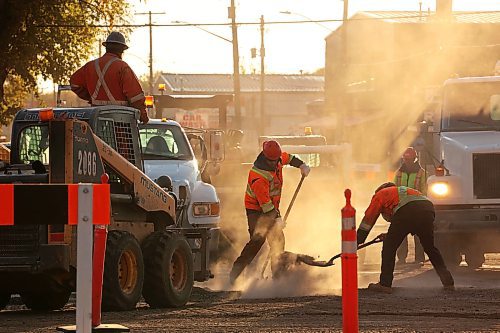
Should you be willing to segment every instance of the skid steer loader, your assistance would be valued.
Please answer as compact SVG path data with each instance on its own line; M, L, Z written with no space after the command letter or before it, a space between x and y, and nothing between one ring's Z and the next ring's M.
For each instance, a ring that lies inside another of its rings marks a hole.
M153 182L144 172L140 137L137 123L138 113L136 109L119 106L103 106L83 108L29 109L19 111L13 122L10 164L3 167L0 183L100 183L102 174L109 174L112 213L106 251L102 300L103 310L131 310L142 296L151 307L177 307L186 304L190 296L194 281L205 281L213 277L208 267L211 243L217 239L214 235L218 227L216 223L192 225L184 223L181 217L194 214L194 218L219 216L219 203L216 196L207 196L207 202L192 202L191 192L181 184L174 189L168 184L170 178L167 173ZM49 212L40 216L44 225L35 225L26 220L21 224L2 228L0 235L0 310L8 303L12 294L19 294L27 307L36 310L51 310L63 307L75 289L76 269L76 228L68 225L51 225ZM185 160L195 159L183 130L178 140L186 142ZM36 205L36 197L22 198L27 210Z

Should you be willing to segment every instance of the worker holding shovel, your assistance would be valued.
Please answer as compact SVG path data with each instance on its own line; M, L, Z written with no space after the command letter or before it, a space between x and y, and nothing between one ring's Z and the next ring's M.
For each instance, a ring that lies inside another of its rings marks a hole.
M383 242L381 271L379 283L371 283L367 288L375 291L388 293L392 292L393 273L395 264L396 251L403 240L410 233L418 236L424 249L441 280L445 290L454 290L454 280L447 268L439 251L434 244L434 236L433 225L435 216L434 205L421 192L404 186L398 186L389 182L378 187L357 231L357 243L362 245L380 214L391 224Z
M250 239L233 265L230 275L230 283L233 284L240 275L247 265L251 263L267 239L270 247L271 261L271 269L275 278L279 276L279 257L284 251L285 241L283 232L284 224L279 212L279 207L283 180L282 171L283 165L289 164L300 169L303 178L310 173L310 167L297 157L282 151L278 141L271 140L263 142L263 150L258 156L249 174L247 187L245 195L245 205Z

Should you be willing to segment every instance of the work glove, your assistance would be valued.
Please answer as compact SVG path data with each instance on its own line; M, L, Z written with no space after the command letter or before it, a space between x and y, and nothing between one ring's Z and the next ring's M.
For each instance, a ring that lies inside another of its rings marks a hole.
M142 113L141 112L140 118L140 122L144 124L148 123L149 119L149 118L146 112Z
M268 212L262 214L262 218L268 221L273 221L279 216L279 212L275 209L272 210Z
M275 224L276 228L277 228L281 230L283 230L286 226L286 222L280 217L282 216L279 216L275 218Z
M303 177L307 177L310 172L310 168L307 164L303 163L304 164L300 165L301 174Z

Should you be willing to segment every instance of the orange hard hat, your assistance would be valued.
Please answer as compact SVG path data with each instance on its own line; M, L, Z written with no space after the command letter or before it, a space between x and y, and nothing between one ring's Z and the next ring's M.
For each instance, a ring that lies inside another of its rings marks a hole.
M277 141L273 140L268 140L270 141L264 141L263 146L263 153L266 158L270 160L277 160L281 157L281 153L282 153L280 145Z
M403 159L408 160L412 160L414 161L417 157L417 151L412 147L408 147L404 152L402 156Z

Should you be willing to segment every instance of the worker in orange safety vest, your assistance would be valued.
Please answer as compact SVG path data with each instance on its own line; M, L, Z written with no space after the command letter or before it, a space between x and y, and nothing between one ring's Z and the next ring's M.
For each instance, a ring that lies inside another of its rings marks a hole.
M270 247L271 269L273 273L273 278L279 277L278 257L284 252L285 241L283 231L284 223L280 216L279 207L283 182L282 167L286 164L299 168L304 178L310 173L310 167L297 157L282 151L278 141L271 140L263 142L263 150L258 156L249 172L248 181L245 196L245 205L250 239L233 265L230 275L231 285L238 278L247 265L251 263L267 239Z
M140 122L147 123L149 119L146 110L145 103L145 96L141 86L134 72L125 61L121 60L124 50L129 49L125 41L125 37L119 32L111 32L110 34L102 45L106 47L106 53L101 57L87 63L73 74L70 79L71 88L80 98L88 101L92 106L107 105L121 105L134 107L140 111Z
M380 283L372 283L367 287L375 291L392 293L393 274L397 249L405 237L410 233L418 236L424 249L441 280L445 290L454 290L454 281L444 262L439 250L434 246L434 230L433 226L435 215L433 203L419 191L403 186L398 186L388 181L377 188L369 206L366 211L357 231L357 245L364 243L370 231L381 214L390 224L387 234L385 234L382 251L382 259L380 279Z

